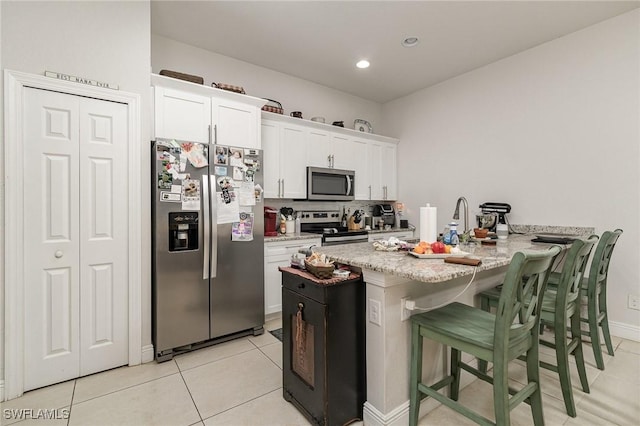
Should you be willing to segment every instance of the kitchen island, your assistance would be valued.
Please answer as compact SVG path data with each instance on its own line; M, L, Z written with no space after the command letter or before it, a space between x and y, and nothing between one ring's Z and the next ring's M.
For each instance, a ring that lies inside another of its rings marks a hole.
M402 299L407 298L414 300L417 308L433 308L455 301L475 306L475 295L500 283L514 254L522 250L546 250L551 245L530 242L535 235L523 235L511 234L507 240L499 240L493 245L478 243L460 246L471 257L482 259L482 264L477 267L444 263L443 259L422 259L413 257L406 252L392 252L376 251L371 243L362 243L345 246L319 247L314 250L325 254L332 260L361 270L366 287L366 325L367 399L364 405L364 424L369 425L408 425L409 397L410 324L407 314L402 305ZM427 381L434 381L443 377L447 362L446 354L441 345L425 339L423 367L423 374ZM423 400L420 412L424 415L439 404L432 399ZM593 228L571 228L573 233L583 236L593 234ZM461 386L466 386L474 377L468 374L463 374Z

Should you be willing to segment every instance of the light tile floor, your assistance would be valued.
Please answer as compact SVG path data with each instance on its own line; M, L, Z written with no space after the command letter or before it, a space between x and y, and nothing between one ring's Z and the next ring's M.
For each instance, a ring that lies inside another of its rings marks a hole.
M159 364L154 362L134 367L124 367L28 392L23 397L2 403L0 424L21 426L34 425L137 425L197 425L201 426L226 425L267 425L308 426L308 422L293 406L282 398L282 344L266 331L262 336L239 339L178 356L172 360ZM542 369L545 418L547 425L636 425L640 416L640 343L615 338L616 356L605 355L605 371L596 370L590 344L584 345L591 394L582 393L576 371L572 376L578 418L569 418L565 412L557 374ZM460 400L486 417L493 418L492 397L489 384L476 380L462 390ZM422 418L419 425L470 425L474 423L441 405ZM30 408L34 418L38 409L57 409L58 417L64 417L65 411L69 413L68 419L14 419L11 414ZM532 421L529 407L522 403L512 413L512 425L531 425ZM510 370L511 380L521 383L526 376L523 364L515 363ZM266 324L266 329L271 330L282 327L279 319ZM549 358L554 354L550 348L541 347L541 358Z

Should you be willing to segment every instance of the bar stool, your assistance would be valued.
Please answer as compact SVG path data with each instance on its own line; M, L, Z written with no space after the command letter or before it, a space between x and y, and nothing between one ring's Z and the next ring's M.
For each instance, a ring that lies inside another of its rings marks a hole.
M412 316L412 344L410 378L410 426L416 426L418 421L420 402L425 396L431 397L480 424L510 425L510 411L522 401L530 404L535 425L544 425L542 402L539 380L537 328L538 330L542 299L551 265L560 251L560 247L553 247L548 250L519 252L514 255L507 271L496 315L477 308L454 302L441 308ZM496 424L458 402L461 368L493 385ZM422 382L423 337L451 347L450 375L430 386ZM528 383L521 390L510 389L508 385L508 363L522 354L526 355ZM462 362L461 352L472 354L477 358L494 363L493 378ZM450 398L437 391L449 385Z
M620 229L612 231L604 231L596 247L589 271L589 276L582 279L582 295L587 297L587 310L586 317L581 316L581 322L588 324L588 330L581 330L582 334L590 337L593 352L597 368L604 371L604 363L599 328L602 332L608 354L614 357L614 352L609 329L606 296L606 290L609 266L613 251L618 239L624 231ZM551 273L548 285L556 286L560 278L559 274Z
M578 372L583 391L589 394L590 390L586 374L582 345L580 325L580 302L581 284L591 251L598 240L598 236L592 236L587 241L578 240L573 243L567 254L561 273L556 273L558 277L557 286L548 285L543 298L540 325L547 325L552 327L554 331L554 342L540 339L540 344L555 349L556 357L556 365L541 361L539 366L558 373L566 410L571 417L576 417L576 412L570 376L569 354L575 357ZM480 293L481 305L482 309L488 312L491 307L496 307L501 293L500 288L496 288ZM480 371L486 372L486 362L481 362L479 366ZM569 330L569 336L567 341L567 330Z

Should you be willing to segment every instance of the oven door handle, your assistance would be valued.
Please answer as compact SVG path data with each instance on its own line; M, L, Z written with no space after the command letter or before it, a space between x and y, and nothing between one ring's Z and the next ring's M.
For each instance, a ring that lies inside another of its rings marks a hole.
M349 196L350 194L351 196L351 190L352 186L351 177L348 175L346 175L347 185L347 190L345 195Z

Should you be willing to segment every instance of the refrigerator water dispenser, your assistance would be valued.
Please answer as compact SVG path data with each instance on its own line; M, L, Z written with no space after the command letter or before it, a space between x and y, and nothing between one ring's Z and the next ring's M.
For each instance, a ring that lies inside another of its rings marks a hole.
M180 212L178 213L169 213L169 251L172 252L188 250L198 250L198 213L194 212L186 213Z

